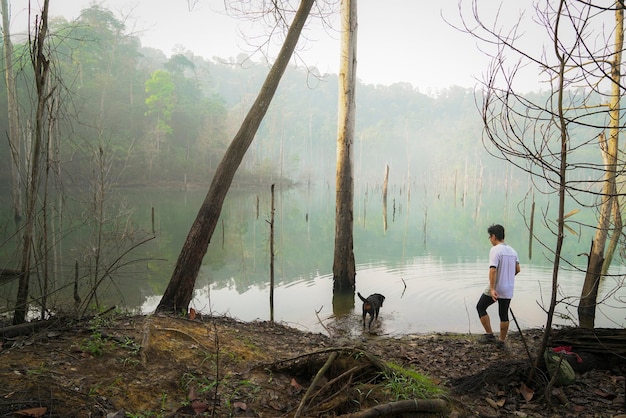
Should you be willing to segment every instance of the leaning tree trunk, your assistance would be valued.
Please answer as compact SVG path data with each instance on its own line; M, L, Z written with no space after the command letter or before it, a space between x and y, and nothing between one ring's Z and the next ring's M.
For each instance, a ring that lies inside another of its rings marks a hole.
M219 218L224 201L235 174L263 119L296 46L305 22L315 0L302 0L276 61L269 72L256 100L252 106L219 165L214 176L207 195L192 225L177 261L172 276L163 296L156 309L157 312L186 312L191 301L196 280L202 261Z
M9 130L8 136L12 180L12 192L14 219L17 228L22 218L22 202L20 170L21 152L21 144L18 127L19 126L17 100L17 95L15 79L13 68L13 47L10 36L9 18L10 14L7 0L2 0L1 5L3 37L5 65L5 79L7 91L8 125Z
M616 3L615 17L616 21L615 36L615 49L614 60L611 66L611 72L612 88L609 105L609 138L605 141L604 134L600 134L600 145L605 165L605 175L600 212L595 236L592 245L578 309L580 328L594 329L598 290L602 276L603 266L605 261L604 252L611 222L611 216L616 198L617 156L620 124L620 88L621 76L620 71L624 32L623 24L624 14L624 6L623 1L619 0ZM616 227L613 233L620 234Z
M334 291L343 293L354 292L356 270L353 249L353 161L352 146L354 142L355 110L356 64L357 0L341 0L342 28L341 53L339 79L339 97L336 183L336 207L335 244L333 269Z

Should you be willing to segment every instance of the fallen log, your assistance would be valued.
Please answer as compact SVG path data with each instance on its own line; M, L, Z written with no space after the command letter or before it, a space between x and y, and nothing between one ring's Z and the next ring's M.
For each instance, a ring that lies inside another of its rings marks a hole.
M626 329L598 328L594 329L572 328L562 328L564 329L553 330L550 342L551 347L569 348L564 357L570 364L574 371L581 373L596 369L609 370L618 365L626 362Z
M31 322L0 328L0 337L5 338L12 338L25 335L30 335L41 330L41 329L50 328L55 326L59 323L59 319L53 319L51 320L37 321Z
M621 356L626 356L626 329L600 328L591 329L575 328L565 328L552 331L551 342L551 346L572 346L573 351L581 351L600 355L611 354Z
M445 412L448 407L446 401L439 399L414 399L412 400L403 400L380 405L354 413L338 416L338 418L372 418L386 416L393 416L396 414L408 412L425 412L432 413Z

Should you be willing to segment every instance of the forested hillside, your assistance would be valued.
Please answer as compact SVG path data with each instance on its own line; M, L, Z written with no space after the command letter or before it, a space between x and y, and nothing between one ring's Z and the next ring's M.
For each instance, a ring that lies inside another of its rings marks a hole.
M158 185L187 182L207 183L268 72L269 64L250 61L246 57L204 58L184 50L168 59L162 51L142 47L140 39L129 34L123 23L110 11L93 5L71 23L59 17L52 21L50 42L52 111L52 141L49 158L59 181L67 187L87 184L96 176L110 185L129 186ZM391 182L406 182L408 178L479 177L498 171L502 166L485 152L481 139L481 122L473 90L451 87L434 97L422 94L406 82L388 86L358 85L355 172L356 182L369 183L382 181L385 163L391 167ZM285 75L277 94L240 171L238 181L262 181L315 182L332 181L335 168L337 116L337 78L335 74L316 74L315 70L291 67ZM34 91L27 43L15 43L20 100L20 123L26 126L33 113ZM9 185L8 143L0 140L0 180ZM3 82L0 92L0 126L7 126L6 90Z

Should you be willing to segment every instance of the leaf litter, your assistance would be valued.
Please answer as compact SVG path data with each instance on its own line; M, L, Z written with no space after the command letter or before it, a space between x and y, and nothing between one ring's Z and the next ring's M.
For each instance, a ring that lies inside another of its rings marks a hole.
M511 332L505 349L479 343L476 334L431 334L390 337L366 333L356 337L330 339L327 335L304 332L282 324L263 321L243 322L227 317L208 317L193 311L194 319L168 316L112 316L105 319L77 321L55 321L52 326L27 335L9 336L3 333L0 349L0 415L53 417L194 416L311 416L334 417L346 414L362 414L386 403L393 406L402 402L381 379L386 364L392 363L425 376L442 391L441 400L445 401L446 411L422 415L463 417L467 416L590 417L626 414L624 400L626 367L624 362L613 363L611 369L595 369L577 374L575 384L546 391L548 378L545 373L528 387L525 381L530 365L522 339L531 347L538 346L541 330L525 330L522 334ZM328 370L321 376L315 377L328 364ZM330 353L337 353L334 361L329 363Z

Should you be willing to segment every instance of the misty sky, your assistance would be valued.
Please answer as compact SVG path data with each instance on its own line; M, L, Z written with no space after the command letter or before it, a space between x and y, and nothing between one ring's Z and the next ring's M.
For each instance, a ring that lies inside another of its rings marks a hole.
M475 87L490 61L479 49L474 39L445 23L441 16L458 25L459 21L458 0L428 1L404 0L358 1L358 22L357 75L364 83L385 84L407 81L424 92L452 86ZM251 49L241 37L241 31L250 31L245 24L221 13L223 0L100 0L95 2L113 11L117 17L128 16L127 28L139 36L143 45L160 49L168 56L180 48L206 58L229 58ZM307 30L308 42L299 44L300 54L309 66L315 66L323 73L337 73L339 54L338 34L322 30L319 24ZM50 0L50 16L63 16L70 20L76 18L81 10L93 4L94 0ZM26 28L28 0L9 0L12 7L12 32ZM481 14L493 16L502 1L496 0L479 0ZM521 0L513 7L507 5L501 13L517 17L524 4L530 4L530 0ZM332 22L335 28L339 27L336 17ZM34 7L42 0L31 0ZM469 0L462 1L469 6Z

